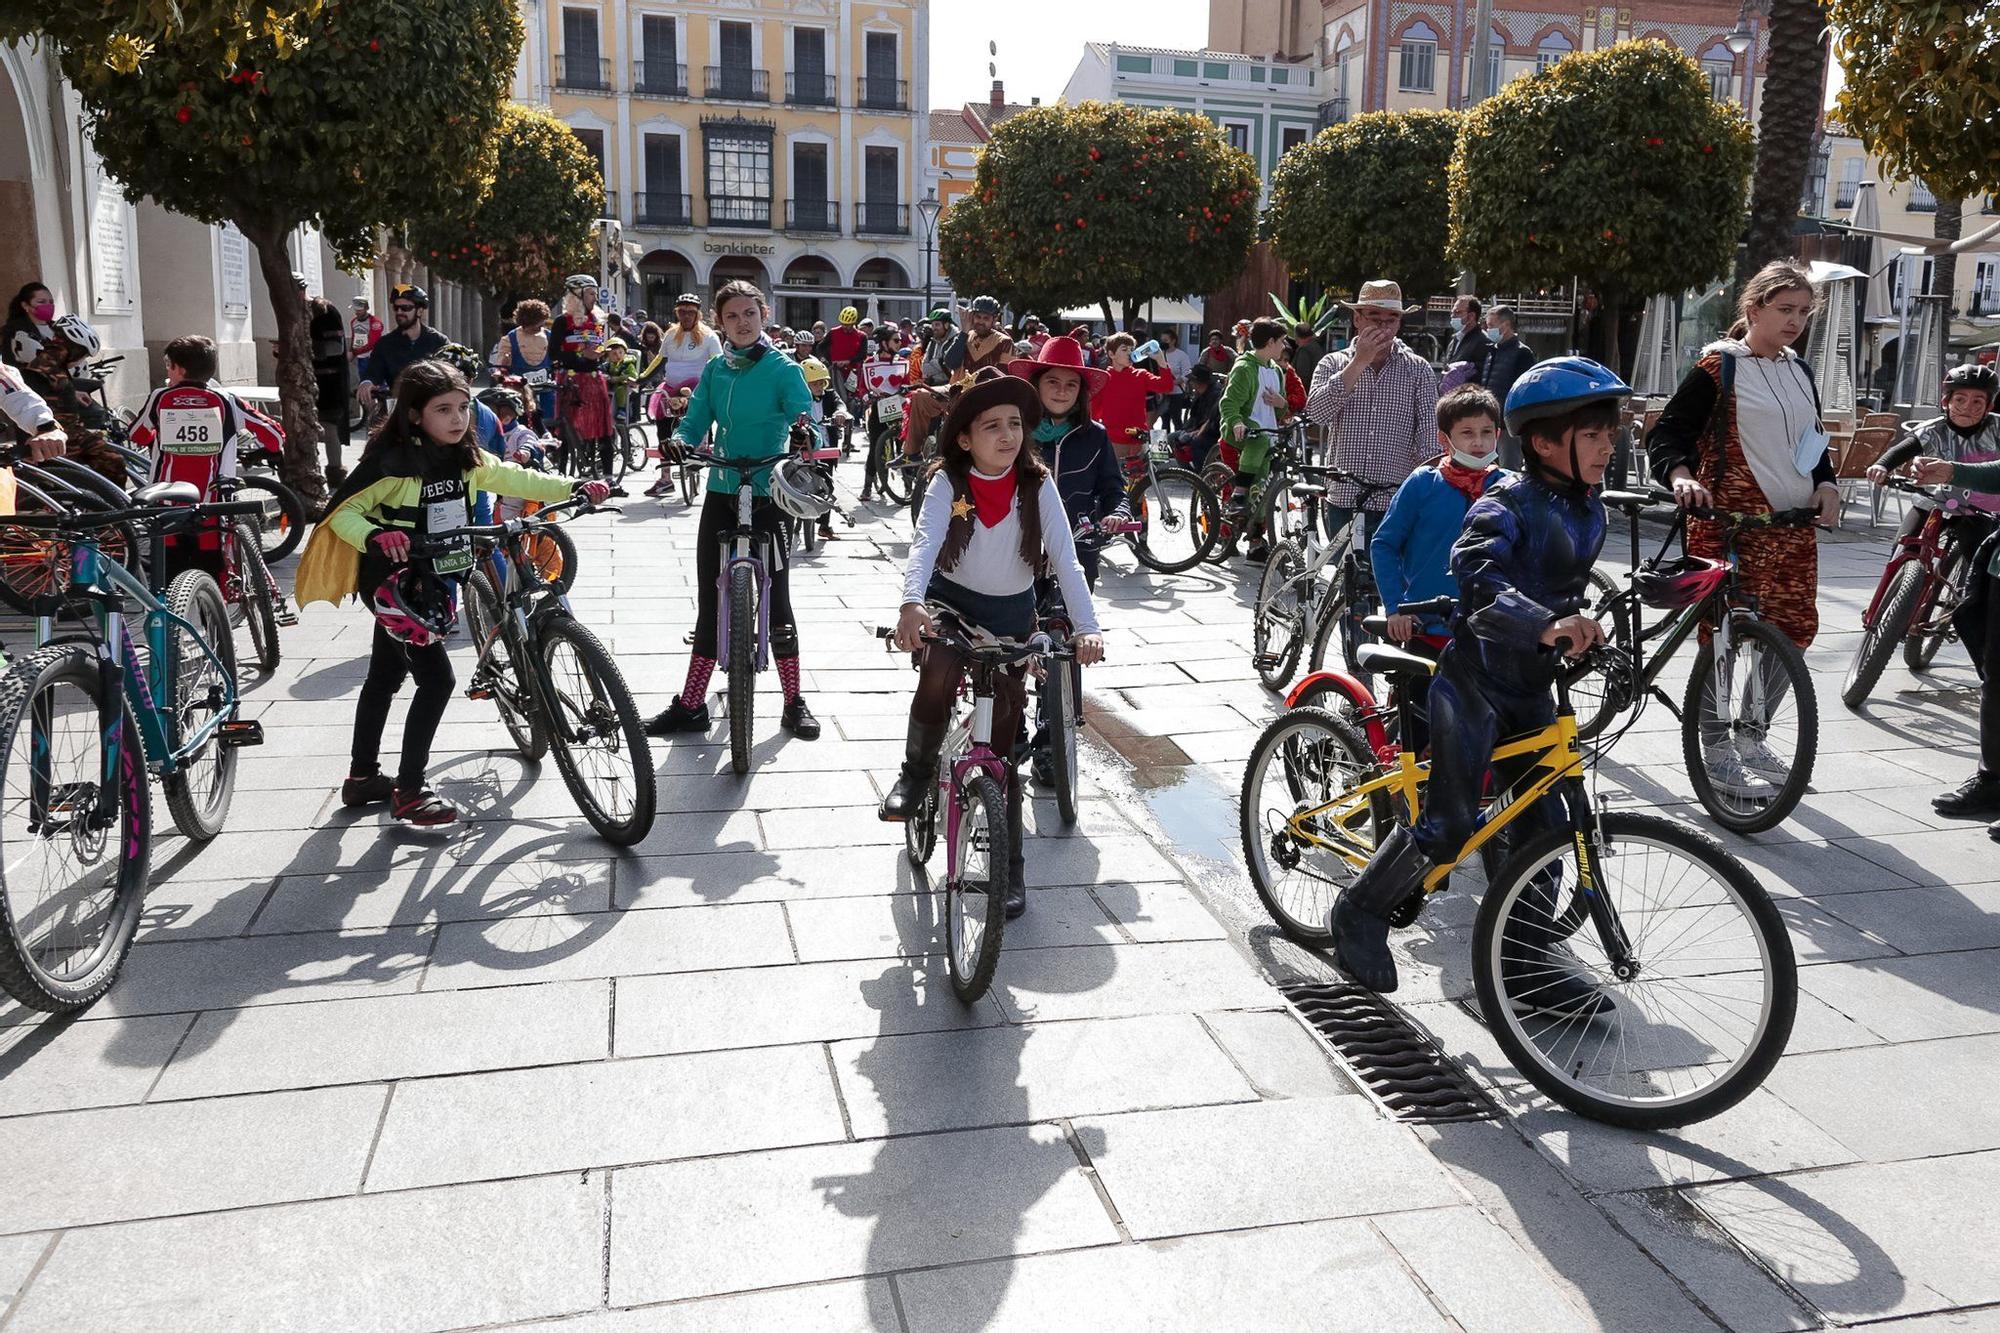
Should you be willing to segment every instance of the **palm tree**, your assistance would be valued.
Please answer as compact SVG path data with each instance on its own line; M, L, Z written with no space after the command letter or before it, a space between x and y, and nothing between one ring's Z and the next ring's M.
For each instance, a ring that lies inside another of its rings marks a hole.
M1757 126L1758 145L1742 275L1752 273L1769 261L1795 252L1793 238L1810 150L1822 106L1827 57L1825 0L1770 0L1769 51Z

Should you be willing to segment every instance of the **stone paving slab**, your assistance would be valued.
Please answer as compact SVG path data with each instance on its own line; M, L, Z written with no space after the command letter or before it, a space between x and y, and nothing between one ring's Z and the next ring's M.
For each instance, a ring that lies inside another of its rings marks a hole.
M135 946L117 984L91 1012L107 1016L183 1012L324 999L359 993L382 994L416 991L436 935L426 928L405 927L382 930L157 943Z
M781 908L776 904L744 904L654 911L612 912L561 917L511 917L493 921L443 925L423 983L426 990L514 984L531 975L539 981L772 965L795 961Z
M1469 1333L1586 1333L1597 1326L1571 1306L1543 1271L1498 1225L1469 1206L1393 1214L1377 1219L1376 1226L1422 1281L1428 1292Z
M370 929L511 917L578 915L611 910L613 866L610 862L555 865L527 860L469 867L453 862L387 871L283 875L260 906L249 934L275 934Z
M1767 1084L1768 1089L1870 1162L1884 1162L2000 1148L2000 1034L1889 1045L1792 1057L1782 1061ZM1951 1088L1950 1114L1938 1115L1937 1088Z
M78 1023L63 1031L24 1024L0 1029L0 1117L131 1103L143 1101L194 1020L177 1014Z
M509 1326L509 1333L766 1333L770 1330L813 1330L817 1333L873 1333L901 1328L895 1294L886 1278L833 1282L594 1313L577 1318Z

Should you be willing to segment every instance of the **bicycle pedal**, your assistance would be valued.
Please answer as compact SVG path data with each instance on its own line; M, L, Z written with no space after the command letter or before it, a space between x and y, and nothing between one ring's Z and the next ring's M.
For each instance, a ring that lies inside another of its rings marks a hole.
M486 685L472 685L466 691L464 696L470 700L486 701L493 698L493 691L491 687Z
M221 724L217 736L219 743L226 747L237 748L262 745L264 741L264 731L260 721L252 719L234 719Z
M299 622L299 614L281 599L275 614L276 624L282 627L296 626Z
M1259 670L1274 669L1280 664L1282 659L1278 655L1266 653L1253 655L1252 663L1253 667Z

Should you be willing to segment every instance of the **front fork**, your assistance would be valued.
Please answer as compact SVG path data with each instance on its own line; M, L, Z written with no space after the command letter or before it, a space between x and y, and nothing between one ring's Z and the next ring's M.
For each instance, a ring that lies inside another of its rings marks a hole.
M1614 975L1622 982L1634 981L1641 967L1620 919L1604 888L1606 881L1604 872L1602 823L1581 778L1571 780L1565 797L1572 816L1572 835L1576 856L1578 893L1594 927ZM1551 904L1551 919L1559 922L1570 913L1554 911L1560 904Z

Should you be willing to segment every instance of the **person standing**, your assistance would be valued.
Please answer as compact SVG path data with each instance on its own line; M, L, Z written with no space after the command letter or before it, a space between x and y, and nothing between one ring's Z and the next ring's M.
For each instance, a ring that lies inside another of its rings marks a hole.
M368 358L384 330L383 322L371 313L369 299L365 295L351 298L348 326L349 352L353 359L357 383L368 380Z
M1170 329L1160 333L1161 359L1175 386L1166 396L1159 423L1170 431L1179 429L1185 417L1188 402L1187 385L1194 363L1194 357L1182 346L1179 334Z
M1146 395L1171 393L1175 382L1170 374L1159 374L1143 369L1134 362L1135 335L1121 332L1108 337L1105 344L1109 365L1105 384L1091 393L1090 410L1092 417L1104 427L1120 457L1127 465L1143 450L1148 416Z
M555 419L554 365L548 328L552 314L546 303L534 298L517 302L512 312L514 327L506 332L488 354L488 362L499 374L520 379L531 389L536 412L543 430L553 430Z
M1223 334L1217 330L1210 330L1206 336L1206 347L1202 355L1203 361L1219 379L1226 378L1235 360L1235 355L1227 345Z
M378 338L368 357L368 371L358 387L360 401L365 409L373 409L377 398L388 399L391 388L406 367L418 361L433 358L450 344L441 333L427 325L429 296L422 287L412 284L399 284L391 289L391 309L396 328Z
M1486 317L1486 334L1492 346L1480 381L1502 404L1517 379L1536 363L1535 353L1518 338L1517 313L1507 305L1495 305ZM1501 466L1509 470L1519 470L1523 464L1522 444L1518 437L1504 433L1501 440Z
M577 475L608 476L617 437L609 383L604 371L605 347L612 337L605 314L599 309L597 280L586 273L566 279L562 314L556 318L549 334L553 360L561 374L557 397L568 465ZM623 495L622 488L613 487L612 494Z
M1455 302L1449 319L1454 338L1444 358L1447 368L1463 363L1472 365L1471 373L1461 378L1466 382L1479 383L1491 354L1493 345L1484 328L1484 307L1476 296L1460 295Z
M1293 331L1293 349L1291 353L1291 367L1304 384L1309 385L1319 362L1326 355L1326 349L1312 323L1300 322L1295 325Z
M323 435L327 480L336 485L346 476L341 454L350 440L350 385L346 325L339 311L321 295L308 296L309 334L317 392L317 406ZM306 287L304 276L294 275L301 291Z
M1404 307L1399 284L1389 279L1364 282L1354 302L1341 302L1354 323L1353 343L1321 359L1308 394L1306 416L1323 428L1331 464L1373 483L1394 487L1440 452L1435 417L1439 393L1437 372L1398 336L1403 319L1417 307ZM1340 482L1328 492L1336 527L1354 516L1360 492L1352 483ZM1365 509L1378 515L1385 512L1394 491L1384 491L1368 501Z

